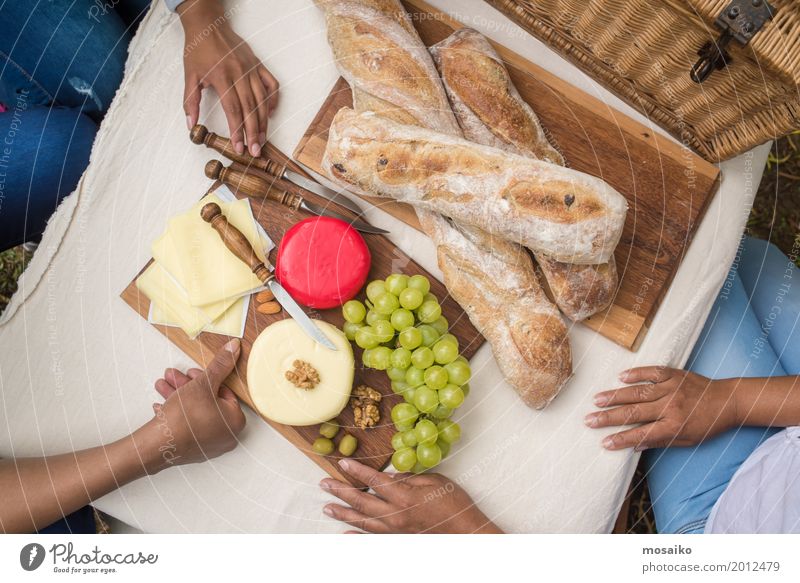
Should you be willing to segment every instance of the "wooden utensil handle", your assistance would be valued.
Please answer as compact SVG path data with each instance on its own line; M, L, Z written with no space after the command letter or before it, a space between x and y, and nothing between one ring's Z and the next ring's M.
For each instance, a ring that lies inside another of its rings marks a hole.
M219 206L212 202L203 206L200 213L203 220L207 222L217 231L227 248L238 258L250 267L253 272L262 282L266 283L274 277L266 266L257 256L252 246L248 240L237 228L230 224Z
M240 191L248 196L256 198L265 198L287 206L297 211L303 201L302 197L284 190L280 191L275 190L270 182L259 176L230 167L224 167L219 160L211 160L206 164L205 173L209 178L220 180L228 185L233 189Z
M192 142L199 145L203 144L212 149L218 152L227 158L249 167L253 167L258 169L277 178L283 178L283 174L287 166L267 158L256 158L250 155L246 152L240 154L235 151L230 140L211 132L204 125L196 124L190 132L190 138Z

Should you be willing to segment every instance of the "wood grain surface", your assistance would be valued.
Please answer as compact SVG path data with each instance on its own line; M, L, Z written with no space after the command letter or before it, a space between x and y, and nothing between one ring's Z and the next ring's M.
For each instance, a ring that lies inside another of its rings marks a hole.
M372 265L368 280L384 278L391 273L424 274L431 280L431 290L440 300L444 316L448 319L453 334L459 339L462 354L470 359L485 340L475 329L458 304L449 297L443 284L435 279L382 235L365 234L364 237L372 256ZM366 384L380 391L384 396L380 406L381 420L378 426L365 430L353 427L353 412L349 406L338 416L344 430L358 438L359 446L353 457L375 468L382 468L387 465L393 452L390 442L394 430L390 417L391 407L401 399L392 393L386 372L363 368L361 364L361 350L353 344L356 363L354 386ZM239 398L257 412L248 393L246 373L251 346L260 332L271 323L288 317L284 310L274 315L264 315L256 311L257 305L253 297L248 313L240 358L236 370L225 382ZM277 245L286 231L298 221L313 215L294 211L273 201L251 198L250 203L255 217ZM201 333L194 341L178 328L155 325L158 330L200 365L205 366L230 338L210 333ZM297 427L275 423L264 418L269 424L334 478L348 480L340 471L337 462L338 453L327 457L319 456L311 451L311 444L319 435L319 426ZM146 319L150 301L135 285L137 274L121 294L122 299ZM305 310L311 317L324 320L341 328L344 321L339 308L328 310ZM268 144L269 156L282 162L291 162L281 153ZM312 193L306 193L306 198L324 206L326 201ZM335 440L337 446L345 431L340 431ZM290 163L290 168L304 174L298 166ZM336 211L351 215L347 210L336 206ZM209 151L209 156L214 157L216 153Z
M632 351L638 348L662 300L703 215L718 186L720 170L695 154L557 77L497 43L492 43L508 68L513 81L522 96L535 110L551 140L565 156L568 166L604 179L628 199L629 210L622 238L615 253L621 282L613 304L606 310L585 321L585 325ZM346 82L340 78L294 152L295 158L318 173L331 121L339 108L353 105L351 93ZM438 42L463 25L419 0L405 3L424 42L428 45ZM369 197L369 201L412 226L419 228L418 220L412 208L405 204Z

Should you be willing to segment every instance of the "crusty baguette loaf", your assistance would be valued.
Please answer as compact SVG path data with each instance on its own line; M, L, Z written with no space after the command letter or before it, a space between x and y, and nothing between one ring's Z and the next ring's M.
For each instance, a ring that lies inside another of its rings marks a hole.
M438 261L450 294L466 311L471 321L490 343L503 376L528 406L538 409L545 407L556 395L570 377L572 369L571 351L566 329L557 309L545 295L536 278L530 256L524 248L471 227L462 227L435 213L424 213L419 217L425 229L437 243Z
M564 158L548 140L536 114L521 97L512 82L505 66L485 37L473 29L465 27L457 30L445 39L429 48L438 69L454 112L466 138L477 143L495 147L514 153L539 159L563 166Z
M317 4L325 10L328 39L335 56L338 68L353 90L354 106L358 111L372 111L403 123L438 128L449 133L456 133L458 126L441 83L430 81L439 77L426 46L420 42L408 42L417 36L401 5L395 1L379 0L318 0Z
M552 297L561 311L573 321L578 322L590 317L607 308L614 299L618 285L616 262L612 256L609 262L595 265L577 265L556 261L542 254L534 253L536 261Z
M625 198L603 181L583 173L419 127L399 124L368 112L358 113L346 108L337 113L331 125L322 169L335 180L365 194L388 197L445 215L460 223L480 228L564 262L589 264L607 262L620 237L627 207Z
M469 28L461 28L430 48L458 121L466 137L475 142L500 148L513 153L537 158L564 166L564 158L551 144L534 111L521 97L513 83L503 62L487 39L481 33ZM612 302L619 280L613 255L608 262L595 265L575 265L555 260L541 253L535 253L537 262L557 305L565 315L574 321L583 320L606 308Z
M539 287L530 259L520 247L486 235L477 229L470 229L470 239L445 217L419 208L417 212L423 228L436 245L439 265L443 272L445 284L479 331L488 339L501 371L508 382L529 406L541 409L556 396L571 375L571 353L566 328L557 311ZM399 45L419 48L423 46L402 6L395 0L361 0L362 9L371 8L378 12L372 18L393 20L408 34ZM390 97L378 104L363 88L358 74L348 78L354 94L355 107L362 112L381 107L382 114L399 122L409 123L409 114ZM339 50L349 54L350 48L338 38L337 28L329 26L343 16L345 3L334 0L318 0L318 4L327 9L338 4L339 10L327 13L331 43L338 62ZM446 133L461 135L454 117L440 116L423 116L422 120L412 122ZM433 106L435 110L448 107L445 92L440 90L441 102ZM441 88L439 78L433 71L426 82ZM425 94L436 94L436 88L427 88ZM351 29L366 30L352 22ZM403 77L393 79L393 83L403 83ZM421 78L414 83L424 83Z

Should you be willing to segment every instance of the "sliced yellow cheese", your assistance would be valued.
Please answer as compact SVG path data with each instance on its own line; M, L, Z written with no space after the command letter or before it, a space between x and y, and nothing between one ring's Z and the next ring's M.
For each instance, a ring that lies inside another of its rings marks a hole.
M240 261L224 244L216 231L200 217L200 210L205 203L212 202L219 204L229 222L243 233L253 246L259 259L265 260L263 241L256 228L249 203L246 199L225 203L215 195L211 194L205 197L189 211L170 220L166 231L152 246L153 257L177 282L185 291L191 306L202 306L226 299L239 297L261 287L262 283L244 262Z
M201 332L207 332L241 338L244 333L244 326L246 319L246 310L247 298L243 297L234 301L230 308L215 320L198 330L197 335ZM183 327L169 310L163 309L157 304L153 303L150 310L149 319L151 323L175 327ZM188 330L184 329L188 336L189 334Z
M336 352L321 345L308 336L293 319L284 319L265 328L254 342L249 355L247 369L247 381L251 398L258 411L270 420L288 425L305 426L320 423L336 417L348 403L354 378L354 360L351 345L341 330L326 322L315 320L320 329L337 347ZM298 388L286 378L285 373L293 369L293 362L298 359L307 362L318 371L320 383L312 389Z
M219 317L203 328L203 332L208 332L230 336L243 337L244 331L244 326L247 314L246 308L248 304L246 297L241 297L227 310Z
M185 293L157 262L153 262L136 281L137 288L149 298L154 306L151 312L151 319L156 323L179 326L190 338L194 338L201 331L213 322L224 316L237 302L237 298L229 298L199 307L191 306ZM240 315L242 311L240 303L239 308ZM238 330L241 326L241 315L240 320Z

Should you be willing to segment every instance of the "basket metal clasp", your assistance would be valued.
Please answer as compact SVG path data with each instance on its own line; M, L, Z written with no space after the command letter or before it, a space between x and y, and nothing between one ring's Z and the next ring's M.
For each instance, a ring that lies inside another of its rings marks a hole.
M690 78L696 83L701 83L710 76L713 71L724 68L732 60L726 49L731 40L736 40L740 45L745 46L767 21L773 18L775 10L766 0L732 0L715 20L715 26L722 31L720 37L716 42L710 41L704 44L697 53L700 58L690 70Z

